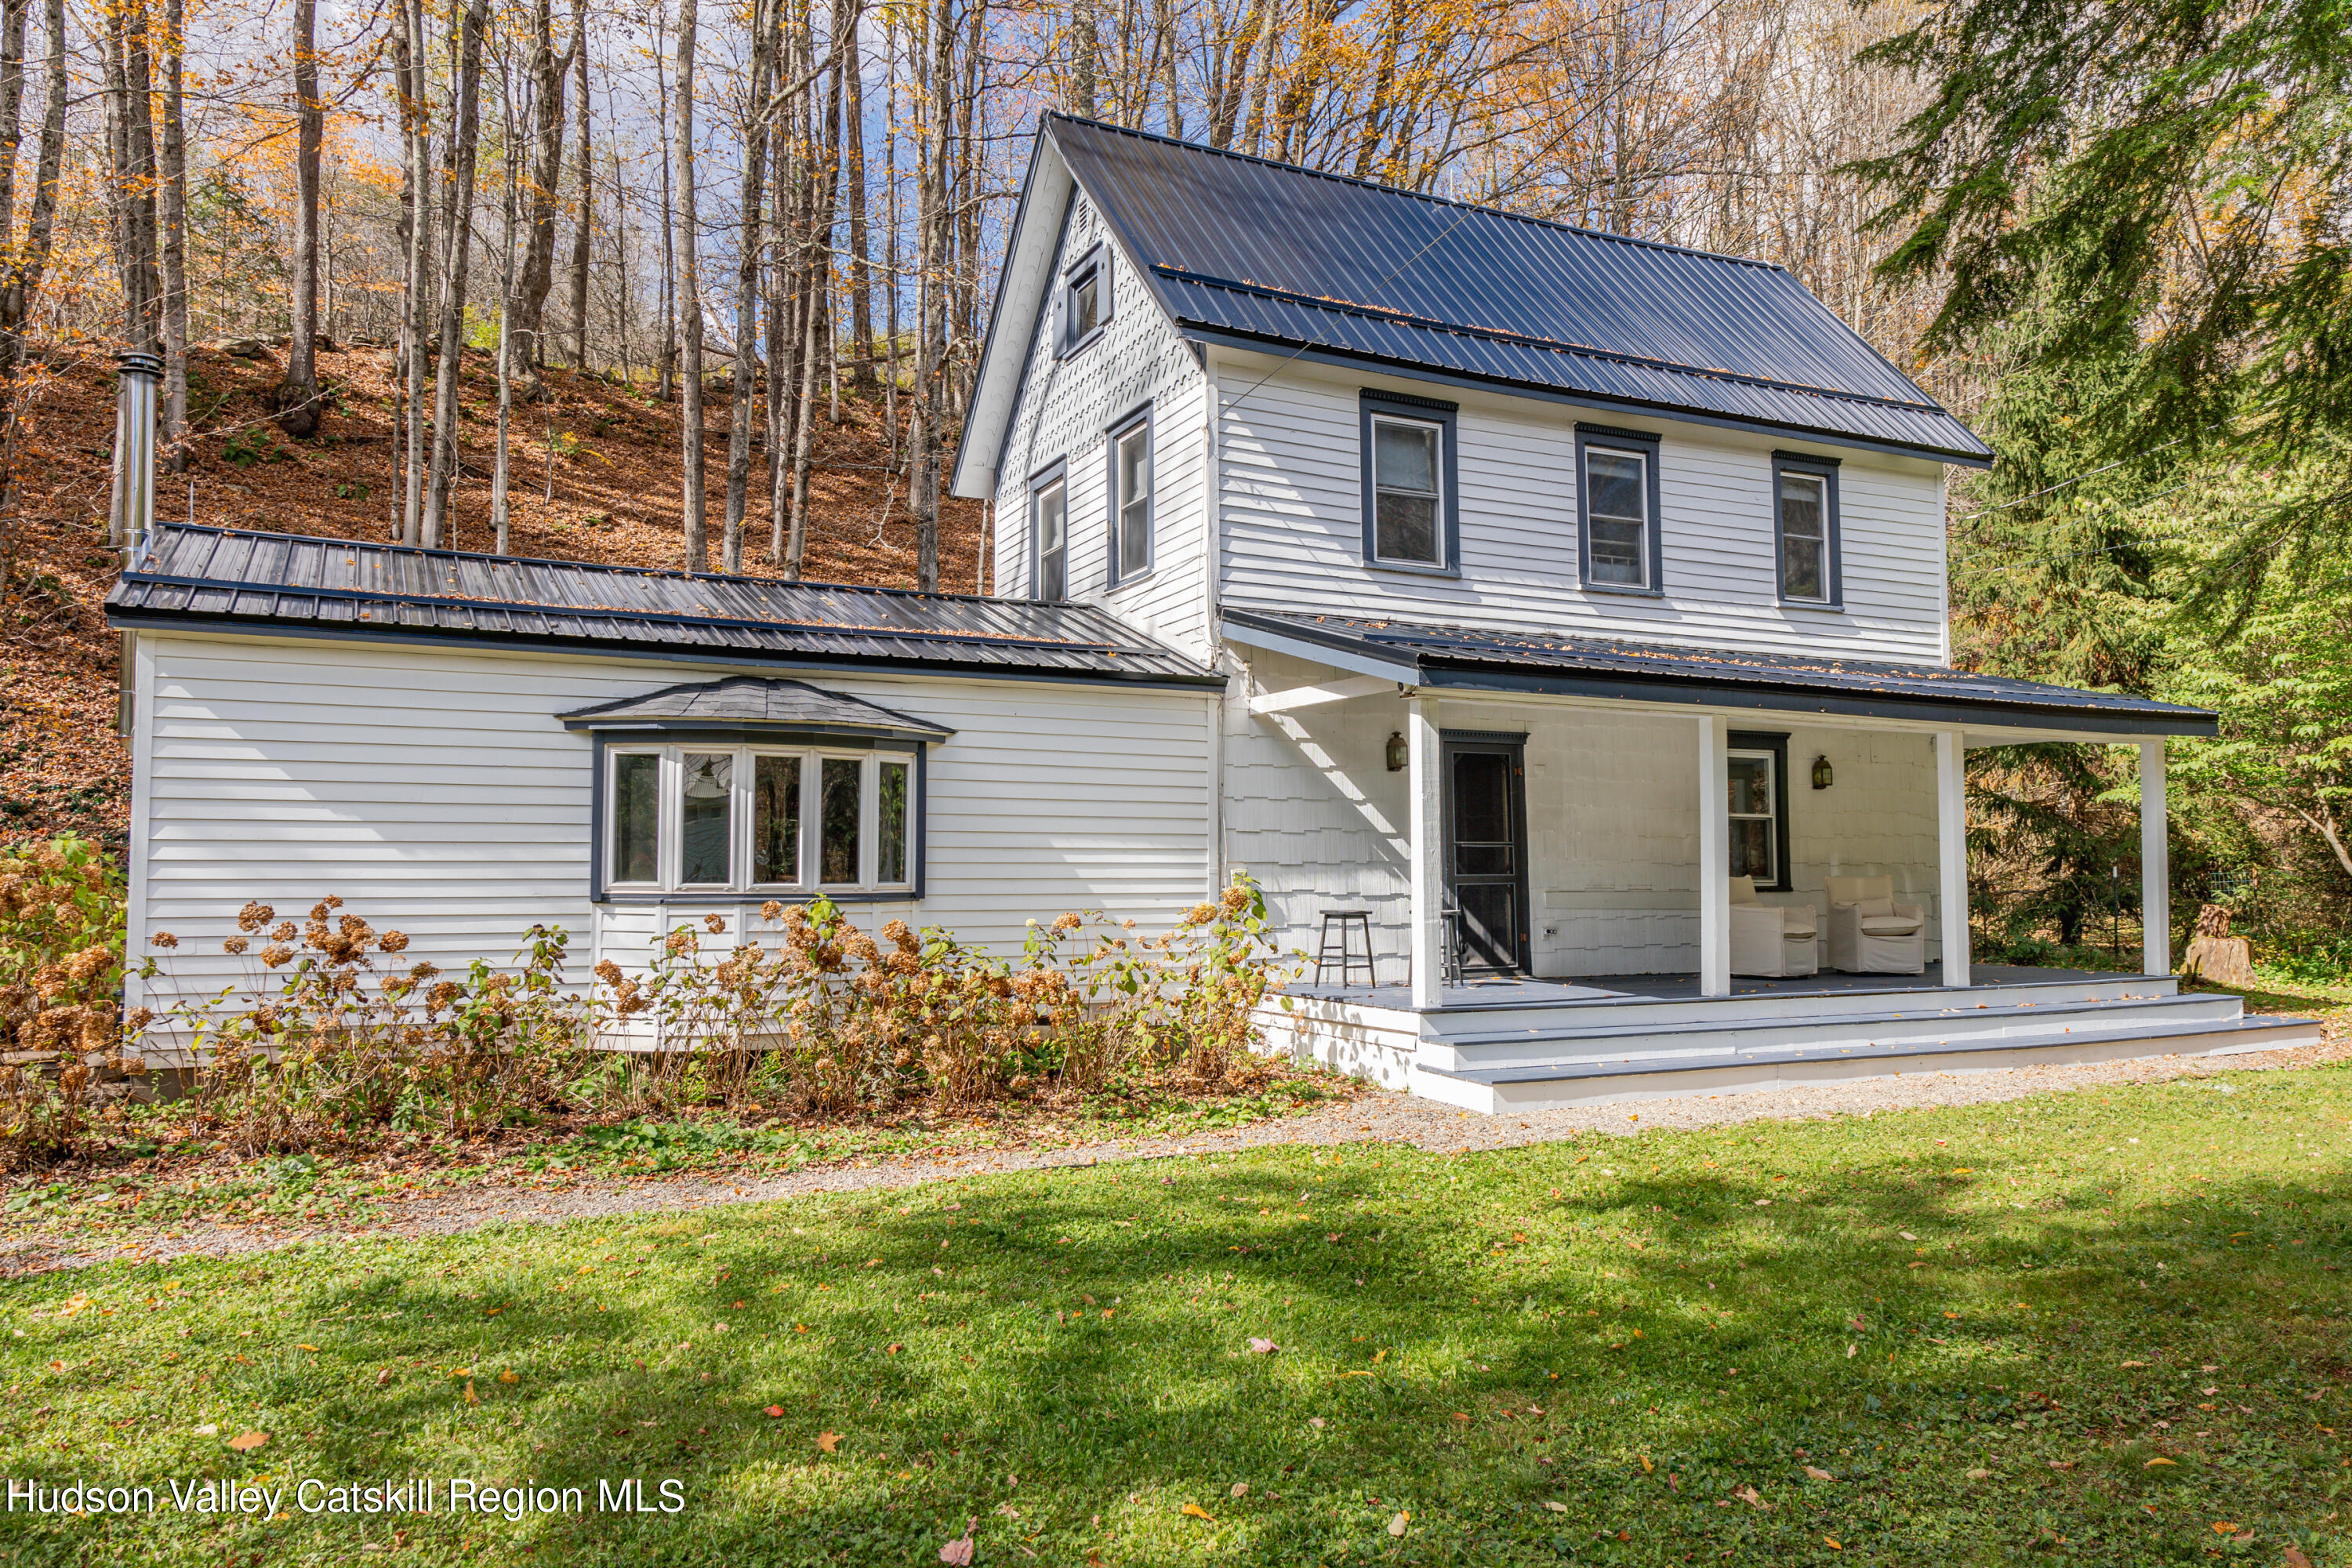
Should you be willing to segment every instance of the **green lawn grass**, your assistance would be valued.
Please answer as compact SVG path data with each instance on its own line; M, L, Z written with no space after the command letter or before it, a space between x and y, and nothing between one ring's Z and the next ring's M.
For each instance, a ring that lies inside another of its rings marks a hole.
M1953 1110L1605 1138L1453 1158L1370 1143L970 1178L891 1194L842 1194L693 1215L489 1230L451 1241L338 1243L225 1262L131 1263L0 1284L0 1469L12 1478L144 1483L157 1511L88 1518L0 1512L0 1558L11 1563L309 1563L373 1559L403 1563L929 1563L974 1520L979 1563L2352 1563L2352 1399L2346 1281L2352 1069L2325 1068L2105 1089ZM301 1512L292 1487L412 1478L451 1479L581 1489L588 1512L346 1518ZM168 1481L229 1478L283 1493L281 1519L175 1512ZM598 1482L635 1477L656 1512L596 1512Z

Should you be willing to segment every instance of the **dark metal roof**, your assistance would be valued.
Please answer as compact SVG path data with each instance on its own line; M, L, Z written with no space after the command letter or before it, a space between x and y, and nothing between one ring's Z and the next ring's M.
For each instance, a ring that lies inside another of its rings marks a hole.
M568 728L593 730L627 728L667 729L780 727L942 741L954 734L950 729L845 694L829 691L794 680L740 676L710 682L675 685L637 697L581 708L560 715Z
M1991 451L1779 266L1577 228L1051 113L1042 127L1180 327L1197 335L1302 350L1574 397L1982 463Z
M2207 710L2120 693L2064 688L1937 666L1670 646L1613 638L1507 632L1385 620L1227 608L1223 616L1235 641L1270 640L1339 655L1349 666L1426 687L1582 695L1643 700L2138 735L2212 735L2218 720Z
M277 628L344 636L493 642L761 662L933 669L1139 682L1219 685L1223 679L1191 658L1139 635L1106 611L1088 605L704 574L427 550L394 545L174 524L159 526L106 601L110 622L120 626L199 625L213 628Z

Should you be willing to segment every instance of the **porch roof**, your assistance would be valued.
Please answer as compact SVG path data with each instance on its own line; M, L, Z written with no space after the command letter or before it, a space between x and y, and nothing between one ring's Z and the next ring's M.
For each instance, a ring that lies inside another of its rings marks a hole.
M1423 688L1580 696L1633 700L2131 736L2213 735L2218 730L2214 712L2117 692L2065 688L1938 666L1664 645L1614 638L1496 630L1392 620L1227 607L1222 615L1230 639Z

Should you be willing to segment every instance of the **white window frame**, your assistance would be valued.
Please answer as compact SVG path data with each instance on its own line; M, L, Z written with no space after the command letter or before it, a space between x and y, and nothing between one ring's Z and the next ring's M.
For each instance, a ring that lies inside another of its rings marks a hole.
M1726 761L1753 761L1762 763L1767 808L1763 813L1730 811L1728 799L1725 805L1729 822L1761 821L1766 824L1766 848L1770 864L1769 874L1755 877L1757 887L1777 889L1785 881L1784 868L1780 865L1780 816L1783 807L1777 754L1769 750L1748 748L1728 748Z
M1655 521L1650 516L1653 454L1640 447L1593 441L1586 443L1580 455L1582 470L1578 478L1587 498L1585 514L1588 529L1598 520L1590 500L1593 489L1591 470L1592 458L1597 455L1635 462L1640 470L1635 488L1643 511L1634 520L1639 574L1635 581L1626 582L1600 576L1595 540L1588 542L1589 571L1593 586L1646 591L1654 585L1654 574L1651 543ZM1619 524L1628 520L1614 516L1608 521Z
M1046 478L1033 482L1030 497L1030 526L1032 563L1031 596L1037 599L1062 602L1069 597L1071 579L1069 485L1066 469L1056 466ZM1049 552L1044 543L1043 519L1046 500L1058 492L1062 523L1059 543ZM1048 554L1058 558L1061 580L1059 595L1049 595L1045 591Z
M917 879L920 826L918 756L914 752L815 742L781 742L685 740L673 742L623 742L605 747L603 786L605 807L596 853L605 874L598 883L604 894L684 899L791 895L912 893ZM682 885L683 758L688 754L730 754L734 760L731 782L728 880L724 883ZM792 881L751 881L755 761L761 756L796 757L801 760L799 858ZM648 754L658 756L656 883L613 880L620 759ZM853 760L859 764L858 862L855 882L822 883L821 798L823 763L828 759ZM884 763L901 763L908 770L903 835L904 876L886 882L879 879L879 784Z
M1107 478L1108 552L1108 581L1114 589L1150 575L1156 561L1156 468L1152 409L1149 405L1110 428L1107 439L1108 461ZM1141 489L1135 495L1122 493L1122 448L1132 440L1141 443ZM1128 512L1140 503L1141 563L1130 568L1124 560L1131 542Z
M1447 546L1449 523L1445 479L1450 431L1444 421L1381 409L1369 413L1369 426L1372 439L1365 455L1372 514L1367 527L1374 562L1379 564L1442 571L1450 565ZM1432 557L1425 559L1389 556L1379 552L1377 519L1379 498L1383 489L1392 489L1402 495L1417 495L1421 493L1382 484L1379 470L1378 433L1384 425L1420 431L1431 437L1433 489L1427 493L1432 502Z

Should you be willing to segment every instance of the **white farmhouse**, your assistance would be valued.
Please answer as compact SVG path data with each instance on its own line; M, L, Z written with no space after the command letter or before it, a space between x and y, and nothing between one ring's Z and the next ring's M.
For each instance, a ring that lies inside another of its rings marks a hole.
M531 922L562 923L596 957L638 960L659 931L713 914L739 931L761 902L814 893L1011 948L1029 920L1084 907L1160 924L1244 868L1265 885L1288 945L1340 955L1267 1016L1271 1043L1478 1110L1517 1109L1874 1073L2271 1047L2317 1037L2305 1022L2244 1016L2235 996L2181 995L2168 971L2163 741L2214 729L2205 711L1948 668L1943 471L1990 451L1778 267L1575 229L1053 114L1041 124L952 483L992 502L993 598L958 597L533 562L194 528L158 529L109 604L132 670L131 941L166 924L184 938L180 984L197 984L247 898L301 908L331 890L440 960L501 954ZM2138 748L2147 937L2137 976L1970 966L1961 767L1966 748L2032 740Z

